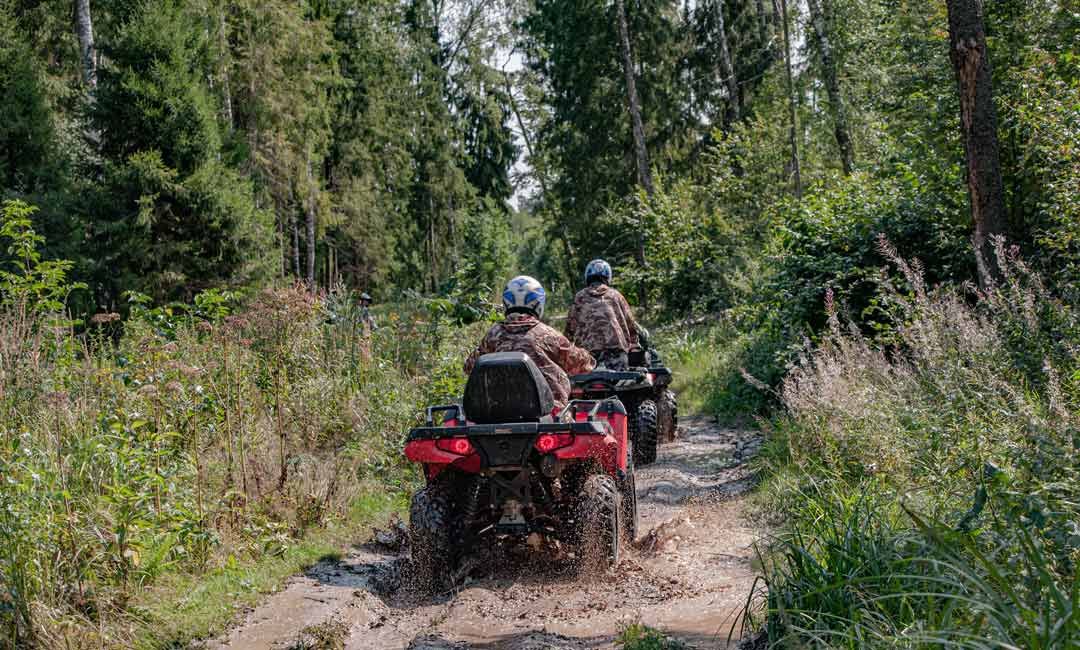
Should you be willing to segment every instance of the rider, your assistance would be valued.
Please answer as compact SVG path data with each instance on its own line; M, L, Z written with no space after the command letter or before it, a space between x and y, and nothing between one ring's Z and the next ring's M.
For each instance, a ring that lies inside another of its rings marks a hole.
M546 301L544 289L538 281L528 276L518 276L509 281L503 294L505 319L493 325L465 363L464 369L466 374L470 373L481 355L496 352L523 352L531 358L545 377L551 389L557 407L561 408L566 405L570 391L569 375L589 372L595 365L588 352L574 345L556 330L539 321Z
M568 315L565 330L566 337L576 344L590 351L597 363L613 370L622 370L628 367L628 351L639 347L638 328L627 301L619 291L610 286L612 275L611 266L601 258L588 263L585 271L586 287L577 293Z

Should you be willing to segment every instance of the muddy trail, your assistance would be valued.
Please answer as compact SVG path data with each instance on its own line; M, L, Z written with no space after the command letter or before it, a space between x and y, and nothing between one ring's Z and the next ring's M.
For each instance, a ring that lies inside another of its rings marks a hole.
M373 541L356 548L340 560L319 563L267 599L226 635L208 644L212 650L254 650L318 648L409 650L574 650L614 648L615 637L625 625L638 621L660 629L694 649L734 648L739 638L738 616L754 582L750 564L756 532L745 519L742 497L752 482L746 463L761 442L756 433L720 428L704 417L687 417L681 423L678 441L662 446L657 463L637 470L640 518L639 538L617 567L602 575L583 577L524 545L491 549L472 559L470 572L452 592L422 598L400 586L405 552Z

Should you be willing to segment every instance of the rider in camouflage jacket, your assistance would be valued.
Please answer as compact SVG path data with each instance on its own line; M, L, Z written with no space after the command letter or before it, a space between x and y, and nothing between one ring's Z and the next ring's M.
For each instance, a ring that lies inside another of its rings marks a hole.
M569 375L588 372L596 366L588 352L574 345L556 330L541 322L537 317L542 311L542 301L539 309L529 313L509 301L507 315L504 320L492 326L478 346L467 359L464 366L465 373L470 374L480 355L497 352L523 352L532 359L546 379L551 389L557 407L562 408L567 404L570 392ZM539 287L539 294L543 300L543 290Z
M617 290L608 285L611 275L610 266L601 260L593 260L585 273L590 286L578 292L570 309L564 331L567 338L575 344L590 351L598 361L613 358L622 358L624 366L626 353L639 346L637 326L625 297Z

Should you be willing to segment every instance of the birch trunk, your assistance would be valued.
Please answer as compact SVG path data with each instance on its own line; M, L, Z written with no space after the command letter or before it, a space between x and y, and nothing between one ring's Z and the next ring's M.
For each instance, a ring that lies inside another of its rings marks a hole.
M79 45L83 76L83 80L91 90L96 89L97 81L96 59L90 3L89 0L76 0L76 28Z
M847 175L852 173L854 166L854 153L845 105L838 80L838 68L831 42L826 18L827 0L807 0L812 24L816 35L821 59L825 85L829 98L831 116L833 120L835 137L840 150L843 171Z
M789 105L789 112L790 128L789 135L791 151L791 173L793 182L794 192L797 199L801 199L802 194L801 175L798 144L798 121L796 96L793 77L790 33L786 0L779 0L780 16L783 31L785 66Z
M723 81L728 93L729 114L732 122L738 121L740 116L740 106L739 89L735 69L728 42L724 13L724 0L716 0L715 8L721 60L721 72L724 77Z

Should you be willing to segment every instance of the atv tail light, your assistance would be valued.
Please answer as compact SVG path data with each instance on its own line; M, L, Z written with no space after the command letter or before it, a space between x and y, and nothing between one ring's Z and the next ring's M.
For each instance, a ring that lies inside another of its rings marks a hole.
M589 386L588 390L596 392L603 391L607 389L607 385L598 383L593 385Z
M438 439L436 443L437 448L457 455L465 456L473 453L473 446L467 438L461 437L449 438Z
M574 439L573 434L563 433L561 434L543 434L538 437L534 445L537 450L545 454L572 444Z

